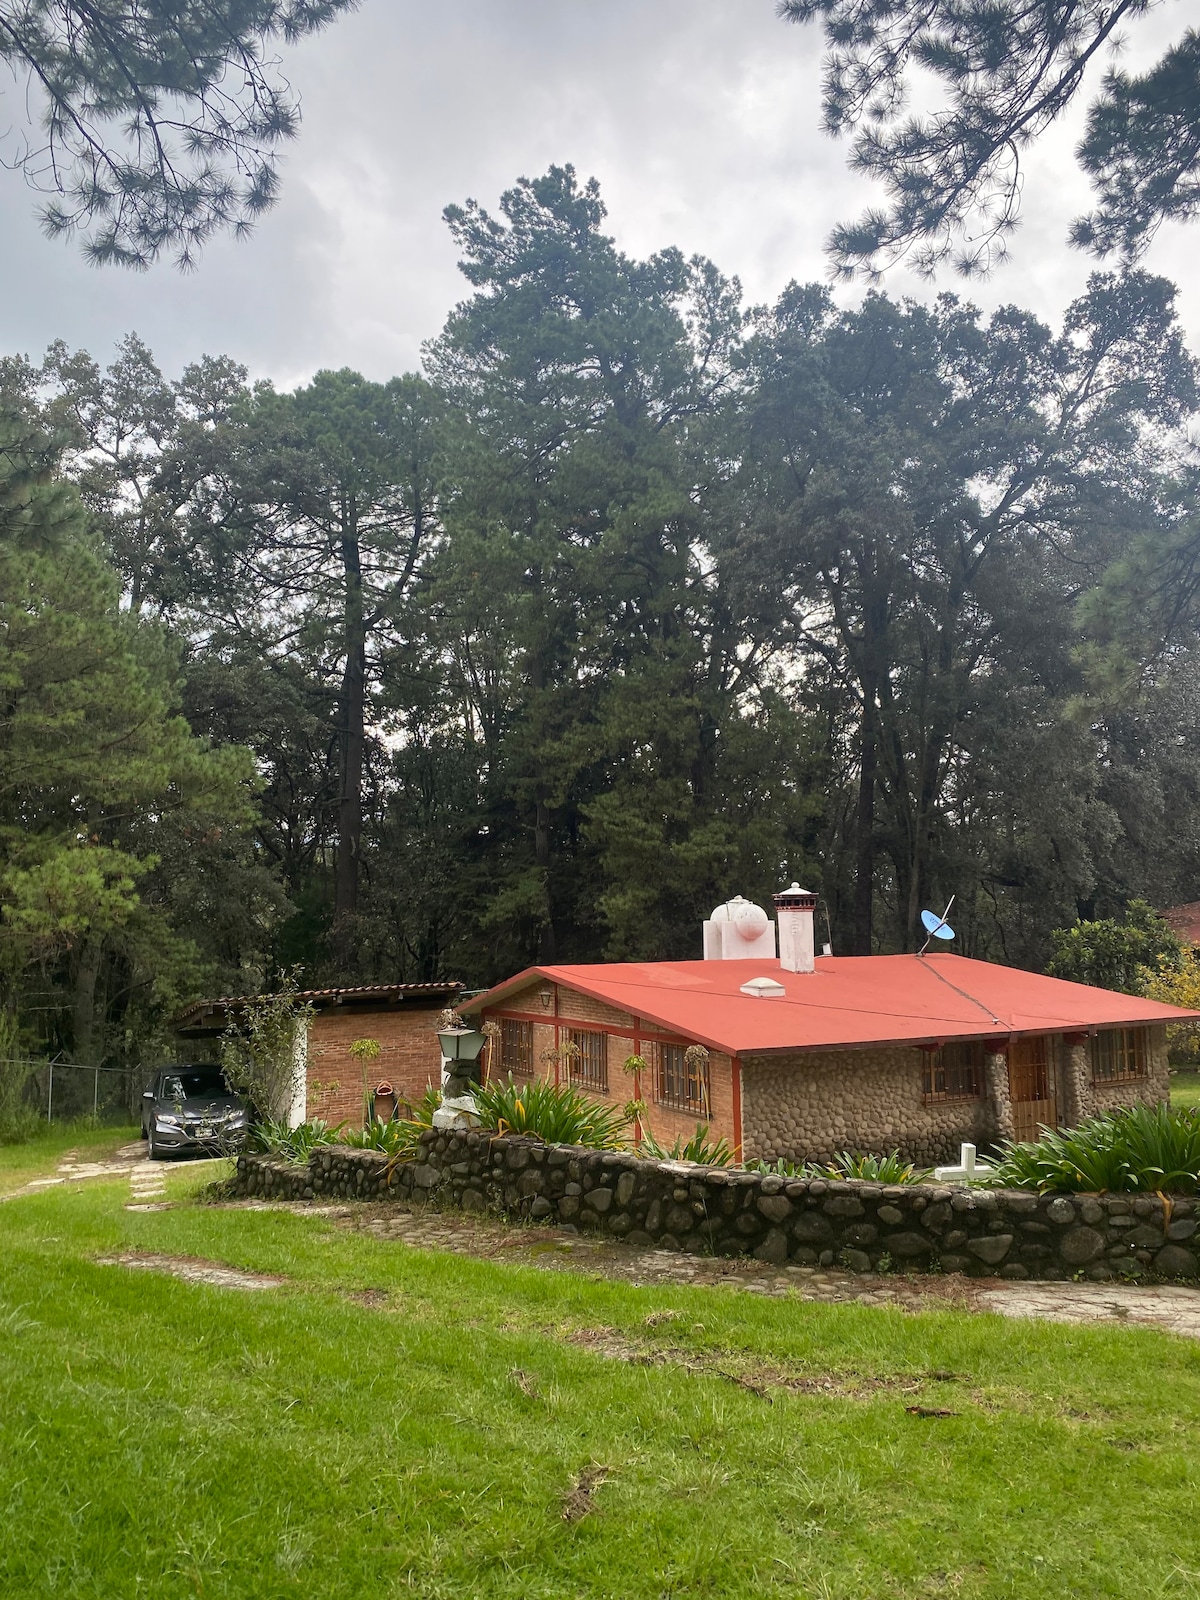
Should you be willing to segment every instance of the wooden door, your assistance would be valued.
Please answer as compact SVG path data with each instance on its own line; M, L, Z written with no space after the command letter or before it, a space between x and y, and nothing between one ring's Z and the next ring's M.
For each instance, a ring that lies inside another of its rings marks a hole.
M1015 1040L1010 1047L1008 1058L1009 1091L1012 1108L1015 1138L1019 1141L1032 1141L1038 1139L1040 1125L1057 1127L1057 1109L1053 1067L1048 1038L1042 1037Z

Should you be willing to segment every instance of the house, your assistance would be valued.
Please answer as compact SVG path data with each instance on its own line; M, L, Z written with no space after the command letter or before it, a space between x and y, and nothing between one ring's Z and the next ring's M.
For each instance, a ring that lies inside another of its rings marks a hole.
M488 1074L553 1077L616 1105L644 1101L646 1127L665 1145L704 1122L748 1159L828 1158L843 1149L899 1150L921 1164L949 1160L963 1143L1035 1137L1039 1125L1070 1125L1103 1107L1167 1098L1166 1024L1190 1016L1170 1006L943 952L863 957L814 955L814 897L795 886L775 898L777 926L761 908L737 898L716 910L704 929L704 960L533 967L459 1006L475 1024L498 1023Z
M1190 946L1200 946L1200 902L1190 902L1171 907L1159 912L1159 916L1165 921L1183 944Z
M381 1085L390 1085L398 1102L419 1100L429 1085L441 1082L441 1057L436 1036L438 1012L456 1003L463 986L455 981L308 990L295 997L312 1008L312 1018L302 1050L298 1051L294 1098L289 1119L293 1126L316 1117L332 1124L362 1125L365 1099ZM225 997L195 1002L176 1019L175 1030L182 1042L215 1039L244 1010L249 997ZM354 1055L350 1046L369 1039L379 1045L378 1055Z

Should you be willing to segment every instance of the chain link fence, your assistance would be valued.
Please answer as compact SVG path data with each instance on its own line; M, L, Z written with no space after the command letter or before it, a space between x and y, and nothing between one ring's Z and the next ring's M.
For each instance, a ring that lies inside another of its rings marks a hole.
M99 1122L124 1123L134 1117L140 1105L140 1092L147 1074L144 1069L93 1066L59 1060L0 1058L0 1122L36 1119L50 1123L72 1121L90 1117Z

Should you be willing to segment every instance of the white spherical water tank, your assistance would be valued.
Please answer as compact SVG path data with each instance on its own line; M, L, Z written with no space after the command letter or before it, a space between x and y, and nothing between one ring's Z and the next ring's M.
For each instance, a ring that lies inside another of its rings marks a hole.
M745 959L752 956L775 956L775 932L773 923L765 909L739 895L716 907L704 927L704 959Z

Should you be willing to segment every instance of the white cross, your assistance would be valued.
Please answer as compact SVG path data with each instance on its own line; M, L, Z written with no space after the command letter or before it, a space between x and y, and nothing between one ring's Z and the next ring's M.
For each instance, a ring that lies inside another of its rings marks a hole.
M959 1181L968 1183L982 1180L990 1176L995 1169L986 1162L977 1162L977 1147L971 1143L962 1143L960 1150L960 1163L957 1167L951 1166L934 1168L934 1178L940 1181Z

